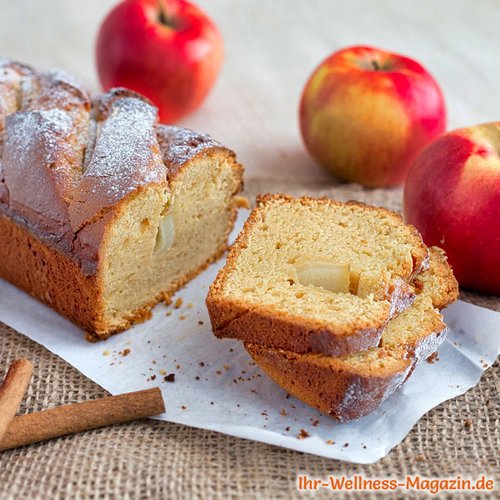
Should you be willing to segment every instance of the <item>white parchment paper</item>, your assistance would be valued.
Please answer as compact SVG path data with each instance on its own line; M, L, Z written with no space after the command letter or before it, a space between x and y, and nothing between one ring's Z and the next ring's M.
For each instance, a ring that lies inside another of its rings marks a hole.
M206 291L224 262L220 260L177 294L174 299L181 297L183 303L179 307L158 305L152 319L106 341L94 344L85 341L81 330L47 307L11 285L0 280L0 320L60 356L92 380L114 394L160 386L168 409L159 419L207 429L327 457L361 463L371 463L383 457L404 438L422 415L445 400L462 394L478 383L484 370L493 364L500 351L500 313L495 312L459 301L446 311L445 316L451 331L439 351L439 360L432 364L423 361L406 385L390 397L374 412L355 422L340 424L291 397L270 380L255 366L238 341L215 339L212 334L205 305ZM249 212L241 211L234 234L240 229ZM298 439L301 430L306 431L311 437Z

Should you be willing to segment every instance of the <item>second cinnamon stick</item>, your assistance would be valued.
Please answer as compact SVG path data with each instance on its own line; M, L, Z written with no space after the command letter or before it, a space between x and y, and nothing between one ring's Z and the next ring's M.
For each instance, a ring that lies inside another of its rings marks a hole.
M3 383L0 387L0 442L2 441L2 437L6 434L25 394L33 371L33 365L29 360L22 358L16 360L11 364Z
M115 424L122 423L163 413L165 408L160 388L154 388L146 390L58 407L51 409L15 417L0 443L0 451L14 448L62 436Z

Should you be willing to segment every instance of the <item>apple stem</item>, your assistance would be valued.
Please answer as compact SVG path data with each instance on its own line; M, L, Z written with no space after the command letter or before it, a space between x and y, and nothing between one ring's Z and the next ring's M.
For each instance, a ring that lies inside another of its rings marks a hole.
M174 17L169 15L166 3L167 5L167 0L158 0L159 10L159 14L158 18L159 22L165 25L166 26L174 28L176 27L175 19Z
M375 71L379 71L381 69L377 61L376 60L372 60L372 64L373 68Z

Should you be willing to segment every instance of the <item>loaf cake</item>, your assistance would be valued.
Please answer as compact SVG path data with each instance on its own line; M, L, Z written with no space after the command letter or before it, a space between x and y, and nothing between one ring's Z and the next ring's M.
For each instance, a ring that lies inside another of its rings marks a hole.
M236 215L238 194L242 187L242 168L231 151L209 137L184 129L159 124L156 108L142 96L124 89L115 89L92 98L75 78L62 71L38 72L28 66L9 60L0 60L0 240L0 276L44 302L86 330L92 338L102 339L148 317L153 306L160 301L168 301L173 293L223 253Z
M258 198L257 204L231 250L225 266L219 273L208 294L207 304L214 334L220 338L234 338L266 347L301 353L313 352L339 356L377 346L385 326L391 318L411 305L416 296L410 284L428 265L428 251L416 229L404 223L400 216L387 210L354 202L342 203L327 199L301 198L295 199L285 195L265 195Z
M446 328L439 310L456 300L458 293L458 286L444 255L439 249L431 248L430 269L415 279L414 284L417 296L412 306L388 322L381 339L380 346L349 355L336 357L319 354L302 354L245 342L245 349L266 374L292 395L340 421L347 421L361 417L378 407L383 400L407 380L417 363L434 352L445 337Z

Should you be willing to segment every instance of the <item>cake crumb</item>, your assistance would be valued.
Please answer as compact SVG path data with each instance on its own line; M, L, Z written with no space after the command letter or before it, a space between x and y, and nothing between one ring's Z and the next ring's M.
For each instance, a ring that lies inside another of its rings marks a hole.
M181 408L182 410L186 410L188 408L184 405L182 405Z
M186 305L187 308L191 309L193 308L193 304L194 303L190 302Z
M290 430L290 426L287 426L285 429L286 432L289 432Z
M469 430L471 428L472 424L472 419L465 419L464 421L464 425L465 429Z
M297 436L298 439L302 439L309 438L310 436L310 434L306 431L304 429L300 429L300 430Z
M166 375L166 370L164 369L162 369L159 371L160 375Z
M199 378L201 377L197 376L196 375L195 380L199 381L201 379Z
M317 419L312 421L312 425L315 427L319 424L319 420Z
M326 443L326 444L330 445L334 445L335 443L335 442L331 440L327 440Z
M282 408L280 413L282 417L283 416L286 416L287 414L286 410L284 409L286 408Z
M110 351L108 350L104 350L102 354L104 355L102 356L108 356L110 355Z
M199 322L198 320L198 324L200 325L203 325L204 323L204 322L200 320Z
M180 297L175 301L174 306L175 309L179 309L183 304L183 300L182 297Z
M434 352L428 357L426 361L430 364L434 364L435 362L439 361L439 359L438 352Z
M125 357L132 351L128 348L124 349L124 350L119 352L118 354L122 356L123 357Z
M181 320L185 320L186 318L186 316L184 315L180 315L179 318Z
M165 382L171 382L171 383L175 382L175 373L171 373L171 374L165 376L164 379Z
M415 457L415 458L417 462L423 462L425 461L425 457L422 455L420 454Z
M348 447L349 445L349 443L347 442L345 443L344 444L344 448Z
M199 364L199 366L204 367L205 365L206 364L202 361L200 361Z
M225 371L229 371L230 369L230 367L228 365L224 364L223 367Z
M172 316L172 311L167 311L166 316L168 317Z

